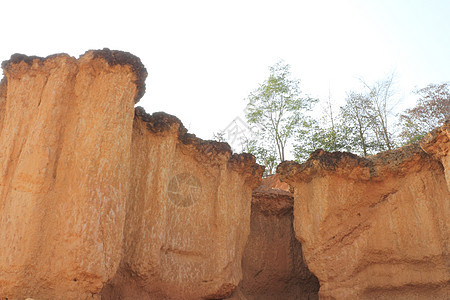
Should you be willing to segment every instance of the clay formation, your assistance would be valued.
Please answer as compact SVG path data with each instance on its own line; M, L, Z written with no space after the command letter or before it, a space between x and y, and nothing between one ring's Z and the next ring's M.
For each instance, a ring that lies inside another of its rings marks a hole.
M0 296L8 298L57 298L64 294L68 298L88 298L99 293L104 283L114 276L120 262L126 201L129 193L130 154L134 107L134 103L143 87L138 84L146 77L146 72L138 58L111 51L89 51L78 60L65 54L42 58L13 55L10 60L3 63L4 76L1 92L0 177Z
M157 298L222 298L230 295L242 279L241 260L250 227L251 192L259 183L263 170L250 155L233 155L227 144L203 141L188 133L175 117L160 112L149 117L142 109L134 110L134 105L143 94L146 71L138 58L128 53L105 50L89 51L78 59L62 54L44 58L15 55L2 64L5 76L0 87L0 296L11 299L32 297L38 299L81 299L122 296L131 298L135 295Z
M87 52L78 59L62 54L42 58L14 55L2 65L4 76L0 83L0 299L224 299L385 299L448 299L450 294L449 226L450 222L450 139L448 122L425 137L420 143L365 158L348 153L315 151L306 163L283 162L278 168L279 178L290 184L280 183L277 176L265 179L260 187L263 169L250 154L233 154L228 144L202 140L187 131L179 119L166 113L147 114L143 109L133 107L145 91L146 70L138 58L128 53L106 49Z
M146 114L142 108L137 108L133 126L131 157L131 186L124 230L123 256L117 275L103 291L103 295L116 299L133 299L149 297L177 299L220 299L230 297L242 278L241 260L249 232L250 212L252 190L259 185L263 169L255 163L254 157L248 154L232 155L229 144L203 141L188 133L179 120L175 117L164 113Z
M448 174L448 122L444 126L424 138L421 145L428 154L417 144L409 145L399 149L382 153L365 159L349 153L329 153L319 150L314 152L306 163L283 162L277 169L281 179L294 187L294 227L297 239L301 242L306 263L320 281L320 299L448 299L450 283L449 228L450 220L450 195L444 174Z

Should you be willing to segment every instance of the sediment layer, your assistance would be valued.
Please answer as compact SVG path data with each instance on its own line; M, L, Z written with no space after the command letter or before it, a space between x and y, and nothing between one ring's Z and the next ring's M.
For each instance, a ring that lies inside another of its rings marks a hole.
M349 153L329 153L322 150L315 151L306 163L283 162L277 169L280 178L294 187L294 227L297 239L302 243L303 253L308 267L320 280L319 296L323 298L350 299L394 298L399 299L443 299L449 295L450 277L449 233L450 215L450 196L445 177L448 172L448 122L427 137L421 142L366 158L361 158Z

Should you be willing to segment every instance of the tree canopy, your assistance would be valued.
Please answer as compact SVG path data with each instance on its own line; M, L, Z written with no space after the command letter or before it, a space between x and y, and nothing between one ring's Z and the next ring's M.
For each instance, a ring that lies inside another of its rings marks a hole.
M296 133L304 127L308 125L309 118L306 113L311 110L312 105L318 100L305 96L301 95L299 80L291 78L290 70L290 66L282 61L281 61L270 67L270 75L259 87L248 96L248 103L246 116L248 124L250 125L257 138L256 142L250 141L253 145L267 150L270 155L276 154L276 163L284 161L286 156L286 147L288 143ZM260 160L263 158L257 156Z
M414 92L419 96L416 105L400 114L394 114L395 106L399 101L394 89L394 75L392 74L381 80L370 83L361 80L361 89L348 91L343 105L335 107L330 95L323 103L321 114L312 115L311 111L318 100L302 94L299 80L291 77L290 66L281 60L269 68L269 76L247 98L246 120L251 132L251 136L245 136L242 141L243 151L254 154L258 163L266 166L266 175L273 174L277 165L286 159L288 152L299 162L306 161L312 152L320 148L327 151L344 151L356 153L365 157L381 151L393 149L400 145L417 141L430 131L450 118L450 91L448 83L431 84ZM224 132L215 135L216 140L225 141Z
M416 94L420 96L418 100L417 104L414 108L405 110L405 113L401 114L400 119L402 126L401 138L403 139L403 143L406 144L414 142L420 139L431 130L446 120L450 119L450 92L448 83L443 83L441 84L430 84L423 88L416 91Z

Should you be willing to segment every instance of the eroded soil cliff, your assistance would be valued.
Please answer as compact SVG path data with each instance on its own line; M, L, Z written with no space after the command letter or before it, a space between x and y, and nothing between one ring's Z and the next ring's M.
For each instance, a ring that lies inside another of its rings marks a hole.
M115 57L119 52L105 51L88 51L79 60L64 54L43 58L13 55L10 60L3 63L4 77L1 90L0 175L0 295L10 298L22 298L34 296L38 298L56 298L66 294L68 298L87 298L99 292L104 282L114 275L119 264L125 214L125 205L129 190L130 150L135 100L143 89L142 82L145 78L146 72L139 59L123 52L114 62L104 57Z
M277 170L282 180L294 187L294 225L296 236L302 244L304 256L309 268L320 280L320 298L353 299L445 299L450 295L450 260L449 249L450 195L444 174L448 174L447 155L449 147L447 122L445 125L424 139L421 144L429 154L423 151L418 143L366 158L361 158L349 153L328 153L318 149L304 164L289 162L282 163Z
M146 71L138 58L128 53L105 50L89 51L78 59L62 54L45 58L14 55L2 65L5 76L0 85L0 297L19 299L30 297L38 299L76 299L101 298L134 297L185 299L220 298L230 295L241 280L241 259L250 226L251 190L258 186L263 170L250 155L233 155L227 144L203 141L188 133L175 117L160 112L150 116L133 106L143 94Z
M450 213L449 172L450 122L433 131L419 143L366 158L347 153L315 151L305 164L286 162L277 167L280 178L291 185L279 182L276 176L260 181L263 169L250 154L233 154L228 144L202 140L187 132L180 120L166 113L147 114L143 109L133 107L145 91L146 70L138 58L128 53L106 49L86 52L78 60L63 53L44 58L15 55L2 64L5 76L0 83L0 298L17 299L220 299L314 299L319 298L354 299L449 299L450 274L449 235Z
M447 120L443 126L437 128L428 134L420 141L420 145L423 150L441 162L443 166L448 188L450 191L450 120Z
M219 299L229 297L238 285L242 277L241 260L249 232L250 210L252 190L258 186L264 168L257 165L253 156L246 154L237 155L232 153L228 144L201 140L188 133L180 121L175 117L164 113L146 114L142 108L137 108L133 126L132 149L132 182L127 210L122 262L118 275L104 292L115 299L136 299L136 295L149 298L192 299L208 298Z

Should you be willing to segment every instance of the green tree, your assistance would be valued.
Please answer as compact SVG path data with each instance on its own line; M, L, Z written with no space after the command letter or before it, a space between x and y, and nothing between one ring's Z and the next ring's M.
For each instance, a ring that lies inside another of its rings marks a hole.
M249 95L246 117L248 123L251 127L257 138L259 146L271 153L276 153L277 158L276 163L284 161L286 154L286 147L297 131L301 130L303 126L308 124L308 117L306 113L311 110L312 105L318 100L308 97L302 97L300 89L300 81L291 78L290 70L290 66L281 61L270 67L270 73L269 78L262 83L256 90Z
M436 127L442 124L446 120L450 119L450 92L448 83L441 84L430 84L424 88L420 89L415 92L420 97L417 102L416 106L414 108L405 110L401 116L400 114L400 120L402 127L402 131L400 135L404 144L408 144L420 140L423 136Z
M344 125L343 124L346 138L345 143L349 151L358 153L364 157L368 156L375 145L371 136L371 131L375 126L372 124L376 121L371 108L371 102L368 96L354 92L349 92L347 96L345 105L341 107L341 114Z
M361 81L366 88L366 92L364 95L368 100L367 113L371 119L372 132L374 133L379 151L390 150L395 147L395 138L392 132L391 120L390 116L394 108L398 101L394 101L394 93L393 89L394 79L394 73L382 80L380 80L371 85L362 80Z
M395 107L396 103L393 90L394 75L392 73L390 76L382 80L369 84L362 80L363 89L357 92L353 91L348 92L345 105L340 108L342 138L341 142L346 150L357 153L364 157L379 151L394 149L397 143L396 135L394 135L394 116L393 111Z
M225 136L225 131L221 130L217 132L214 132L213 135L213 140L220 142L227 142Z
M300 163L306 161L311 153L317 149L321 148L328 151L325 144L326 136L325 138L324 130L320 127L318 121L313 119L308 119L302 126L297 133L296 138L296 142L294 145L294 156L296 161Z
M254 139L243 139L243 147L242 151L245 152L250 153L254 155L258 163L265 166L265 170L263 176L266 177L270 175L274 174L277 166L277 157L275 152L273 148L268 147L264 147L261 142Z
M343 121L342 116L336 112L333 106L331 99L330 93L324 107L321 120L319 121L320 127L318 140L322 149L330 152L348 150L346 139L347 133L346 133Z
M326 105L324 112L324 116L329 126L327 126L323 134L325 138L326 144L326 151L338 151L341 147L339 139L339 127L337 121L336 115L334 112L330 92L327 100Z
M306 161L311 153L319 148L329 152L340 151L350 151L350 148L348 147L346 142L347 134L340 118L334 117L333 123L325 124L322 120L322 124L317 120L311 119L299 130L294 147L294 152L295 160L300 163Z

